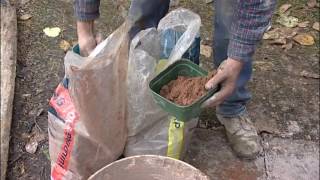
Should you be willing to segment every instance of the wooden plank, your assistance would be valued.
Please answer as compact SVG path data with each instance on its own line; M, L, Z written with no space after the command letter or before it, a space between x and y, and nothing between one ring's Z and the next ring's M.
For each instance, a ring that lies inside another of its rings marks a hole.
M10 136L11 123L12 119L12 110L14 94L14 90L16 73L16 67L17 45L17 26L16 7L12 6L7 3L5 5L1 0L1 180L4 180L6 176L7 165Z

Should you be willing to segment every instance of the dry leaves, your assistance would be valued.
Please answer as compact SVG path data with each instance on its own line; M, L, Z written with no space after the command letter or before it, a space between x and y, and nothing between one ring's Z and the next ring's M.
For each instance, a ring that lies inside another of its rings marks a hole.
M320 78L319 74L309 72L305 70L304 70L299 74L302 76L308 78L319 79Z
M210 58L212 53L212 47L210 46L205 45L201 45L200 48L200 54L206 56L204 57Z
M49 28L51 27L45 27L47 28L43 29L43 31L47 36L52 37L56 37L60 34L61 30L59 27L55 27Z
M59 47L66 52L67 51L68 51L71 46L69 42L65 40L61 40L59 44Z
M25 146L26 151L29 153L34 154L37 150L39 143L40 142L44 140L45 140L46 137L44 133L39 130L35 125L34 127L31 134L28 142Z
M302 45L309 46L314 44L315 43L314 39L311 35L307 34L303 33L305 34L299 34L293 38L294 40L295 41Z
M264 34L263 39L276 40L274 39L285 38L290 39L296 35L297 33L297 29L295 28L291 28L284 27L280 28L275 28L269 31Z
M291 16L280 15L280 17L275 21L286 27L292 28L297 26L298 24L298 20L299 22L298 18Z
M290 10L288 9L292 8L292 4L287 3L282 5L281 5L278 11L279 16L276 21L277 22L283 26L284 27L275 28L271 30L264 33L263 38L263 39L268 40L272 40L269 44L280 45L284 50L288 50L292 48L294 44L293 41L297 42L298 44L306 46L310 46L314 44L316 42L311 34L303 33L300 34L301 29L299 28L306 28L311 26L309 21L307 21L299 22L299 21L298 17L290 16ZM309 6L308 7L312 8L318 6L317 0L309 0L307 4ZM316 23L312 24L312 28L318 31L319 31L319 22L314 22Z
M319 28L319 22L315 22L312 27L314 29L318 31L320 31Z
M30 14L25 14L21 16L20 15L19 20L25 21L26 20L28 20L32 18L32 15Z
M279 28L275 28L277 29L274 29L264 33L263 38L265 40L270 40L279 38L280 36Z
M286 38L282 38L284 37L276 39L272 42L271 43L271 44L280 45L285 45L287 42Z
M26 144L25 148L28 153L33 154L36 152L38 146L38 142L36 141L31 141L31 140Z
M308 21L303 21L305 22L298 23L298 27L303 28L304 28L308 27L310 22Z
M293 43L291 42L288 43L281 46L285 51L289 50L293 48Z
M263 71L269 71L273 69L274 68L274 64L272 62L266 61L254 61L253 64L254 67L257 68L258 68Z
M283 4L279 9L279 13L281 14L285 13L288 9L292 7L292 5L290 4Z
M317 0L309 0L307 3L308 7L313 8L317 6Z

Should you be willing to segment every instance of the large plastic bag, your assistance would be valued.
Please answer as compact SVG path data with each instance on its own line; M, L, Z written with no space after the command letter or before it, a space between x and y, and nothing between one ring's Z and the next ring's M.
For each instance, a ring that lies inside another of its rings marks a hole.
M166 31L170 30L174 30L175 33L179 36L181 36L176 42L174 47L170 53L169 60L167 65L169 65L182 58L183 56L193 44L199 37L199 33L201 24L201 19L199 15L189 10L181 8L178 9L171 12L160 21L158 27L158 31L163 35ZM165 51L165 46L171 43L165 42L163 42L164 49ZM165 40L169 40L171 39L165 38Z
M152 96L150 92L148 84L155 75L154 71L156 67L159 58L160 48L160 41L158 32L155 28L151 28L140 32L136 36L132 41L130 47L130 55L128 66L128 92L127 90L128 98L128 136L133 136L155 124L158 121L162 119L168 115L157 106L154 102Z
M160 21L158 29L148 29L137 34L130 46L128 74L128 130L129 134L124 155L129 156L147 154L151 154L168 156L179 159L183 158L185 148L192 134L194 128L197 124L197 118L184 123L170 116L157 105L152 98L148 85L152 78L156 76L159 65L161 65L160 54L166 47L161 38L164 31L170 29L183 33L179 39L170 56L169 64L180 59L188 50L198 36L201 23L200 17L196 14L188 10L182 8L171 12ZM165 60L166 65L169 62Z
M127 103L126 94L126 84L129 40L128 35L129 25L125 23L120 27L104 41L104 45L100 46L99 52L86 58L82 57L75 52L69 51L65 58L65 71L66 75L64 81L59 85L50 101L50 107L48 116L49 126L49 147L51 162L51 178L55 180L68 179L86 179L92 174L104 166L116 160L122 154L127 137L126 118L126 107Z
M183 159L186 153L186 151L195 128L198 122L198 118L191 119L186 122L179 121L174 117L168 116L163 118L135 136L129 137L126 146L124 155L127 157L129 156L149 154L155 155L159 155L171 157L177 159Z

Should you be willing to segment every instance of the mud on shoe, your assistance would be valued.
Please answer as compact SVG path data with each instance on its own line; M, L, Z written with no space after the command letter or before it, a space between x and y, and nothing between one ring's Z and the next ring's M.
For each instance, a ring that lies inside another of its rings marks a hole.
M220 115L217 114L217 117L220 122L224 125L228 139L234 152L236 153L238 157L246 159L254 159L261 153L262 149L260 142L260 140L256 130L253 124L250 119L249 115L245 112L235 117L224 117Z

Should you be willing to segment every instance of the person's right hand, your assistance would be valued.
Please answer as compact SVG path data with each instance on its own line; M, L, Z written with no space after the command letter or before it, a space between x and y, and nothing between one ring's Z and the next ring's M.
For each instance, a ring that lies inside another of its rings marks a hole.
M95 35L94 32L94 22L92 21L87 21L81 22L83 21L78 21L77 24L77 28L78 40L80 51L80 55L85 57L89 55L94 49L102 40L102 36L99 34Z
M80 49L80 55L86 57L93 51L97 44L96 40L94 36L89 36L83 37L84 36L80 37L79 36L78 41Z

